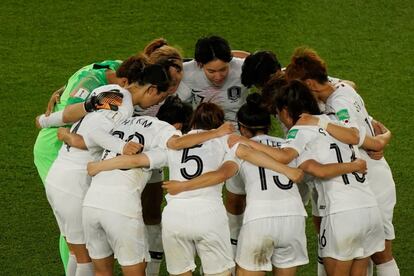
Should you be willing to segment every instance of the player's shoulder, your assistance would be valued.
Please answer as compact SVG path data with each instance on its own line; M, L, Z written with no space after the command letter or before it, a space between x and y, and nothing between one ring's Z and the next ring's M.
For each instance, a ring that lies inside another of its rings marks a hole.
M234 69L240 69L240 71L243 64L245 59L243 58L233 57L231 61L230 62L230 66L235 67Z
M324 131L319 126L309 125L296 125L289 129L289 130L286 135L286 140L294 140L298 138L301 139L308 138L310 139L316 136L320 131L320 130Z
M259 135L252 138L251 139L251 140L256 141L269 146L276 147L280 147L285 141L285 139L279 137L267 135Z

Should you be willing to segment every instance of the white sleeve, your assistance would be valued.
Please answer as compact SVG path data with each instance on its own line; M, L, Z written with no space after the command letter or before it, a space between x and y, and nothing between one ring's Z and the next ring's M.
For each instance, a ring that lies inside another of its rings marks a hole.
M167 151L162 149L154 149L156 150L146 151L148 152L143 152L148 158L150 162L150 166L149 169L161 168L167 166L168 159L167 155Z
M345 100L337 99L338 100L334 100L332 104L335 108L335 113L337 120L338 120L344 124L345 126L355 128L359 131L359 135L360 141L359 139L358 147L362 145L365 139L366 134L366 130L365 127L358 124L358 117L357 112L354 107L349 104L350 103Z
M191 88L187 86L184 82L185 81L181 81L177 89L176 94L181 100L183 102L187 103L191 103L192 101L192 95Z
M240 167L240 165L243 161L236 156L236 151L240 143L237 143L225 153L224 158L222 164L223 164L228 161L230 161L236 163L238 167L238 171Z
M337 120L343 123L345 126L357 128L359 130L360 130L360 126L358 126L357 114L353 106L351 106L349 102L343 99L336 99L332 102L332 106L334 106L335 115Z
M304 152L307 144L310 139L310 137L306 137L311 135L311 132L303 129L299 129L294 127L292 127L289 131L286 138L286 142L281 145L281 148L292 148L300 155Z
M175 135L180 136L182 136L181 131L177 130L171 125L168 124L160 128L159 132L156 135L151 143L151 149L154 148L158 147L162 149L167 149L167 143L170 138Z
M86 146L89 148L95 145L97 145L104 149L107 149L115 153L122 154L123 149L126 143L126 142L110 134L114 126L113 122L110 118L111 114L109 110L108 112L95 112L86 116L91 116L91 118L88 118L88 123L93 126L87 130L89 131L83 136Z
M49 115L50 116L45 116L43 113L39 118L39 125L42 127L40 128L57 127L66 125L63 121L63 110L60 111L54 112Z
M297 167L298 167L303 163L306 161L311 160L311 159L314 160L318 161L318 156L314 153L310 151L306 150L302 152L295 160Z

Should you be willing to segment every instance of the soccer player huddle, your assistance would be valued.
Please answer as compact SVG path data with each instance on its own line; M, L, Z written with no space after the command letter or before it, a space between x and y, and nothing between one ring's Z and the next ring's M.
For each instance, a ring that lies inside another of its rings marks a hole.
M391 170L383 156L383 150L392 137L386 126L370 117L353 83L328 76L325 62L312 49L304 47L295 49L288 66L283 69L272 51L247 52L232 51L227 41L217 35L198 39L193 60L184 62L180 52L162 39L157 39L148 44L143 51L123 61L109 60L85 66L70 77L66 85L52 95L46 113L36 117L36 125L41 128L34 149L35 164L45 186L46 195L57 221L61 234L60 250L67 275L112 275L115 258L121 267L124 275L158 275L164 253L169 275L191 275L196 267L195 256L200 257L202 273L206 275L264 275L268 270L279 276L296 275L297 268L308 263L305 221L307 214L304 206L311 201L313 221L318 237L318 275L372 275L374 266L379 276L399 275L398 266L393 258L391 243L395 237L392 219L396 196ZM285 133L283 138L269 136L272 116L277 119ZM164 191L167 204L161 212Z

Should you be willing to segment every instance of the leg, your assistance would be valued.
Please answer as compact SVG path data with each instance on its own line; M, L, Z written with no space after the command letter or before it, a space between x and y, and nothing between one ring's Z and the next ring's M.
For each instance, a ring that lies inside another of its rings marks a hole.
M393 257L392 250L392 241L390 240L385 240L385 247L384 251L375 253L371 257L377 268L377 275L379 276L383 276L387 275L392 276L398 276L400 275L398 266Z
M230 232L230 236L234 257L237 249L237 242L240 230L243 220L243 214L245 209L246 201L246 196L237 194L231 192L226 189L226 198L225 205L229 222Z
M276 276L295 276L297 268L298 267L283 268L279 268L273 267L273 275Z
M114 257L112 254L111 256L101 259L92 259L95 271L95 276L111 276L113 275Z
M161 185L162 182L157 182L155 183L148 183L145 187L142 194L141 199L143 211L143 216L144 222L146 226L148 237L149 250L151 257L151 262L147 264L146 272L148 276L154 276L158 275L163 256L164 255L163 251L161 233L161 205L163 198L163 191ZM153 174L158 171L154 170ZM162 179L162 173L161 175L161 181Z
M87 263L91 262L91 257L90 259L89 254L85 244L74 244L68 243L70 250L76 257L77 263Z
M351 269L351 275L354 276L366 276L367 274L367 270L369 262L369 257L361 259L355 259L353 262Z
M349 276L351 271L353 260L347 261L340 261L332 258L326 257L328 258L323 258L323 262L328 276Z
M77 264L76 269L76 276L92 276L94 275L94 271L92 262L85 244L74 244L68 243L68 245L71 251L75 255Z
M237 266L236 269L236 275L239 276L263 276L267 273L264 271L249 271L244 269L239 266Z
M128 276L146 276L145 269L147 265L147 263L146 262L142 262L137 264L128 266L122 266L122 269L123 275Z

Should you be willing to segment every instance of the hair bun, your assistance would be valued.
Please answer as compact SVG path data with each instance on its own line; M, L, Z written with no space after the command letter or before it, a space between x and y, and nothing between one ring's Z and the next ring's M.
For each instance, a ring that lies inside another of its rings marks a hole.
M149 56L158 49L168 44L167 40L163 38L159 38L152 41L145 47L143 52L144 52L145 55Z
M250 93L246 99L246 103L247 103L249 107L257 108L261 108L260 107L262 103L262 96L260 94L256 93L252 93L251 95Z

